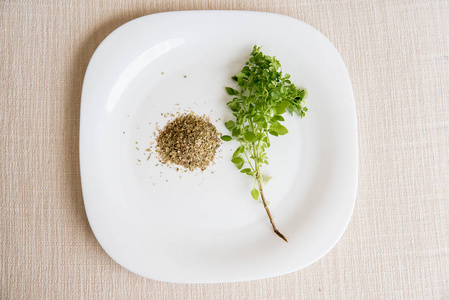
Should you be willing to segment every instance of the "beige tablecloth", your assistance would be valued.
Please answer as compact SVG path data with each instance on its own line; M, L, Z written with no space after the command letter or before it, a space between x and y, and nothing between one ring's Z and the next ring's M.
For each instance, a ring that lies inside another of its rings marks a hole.
M1 210L0 217L1 299L308 299L312 298L341 299L429 298L449 299L449 1L360 1L328 0L278 1L170 0L148 1L107 0L101 1L4 1L0 2L0 179ZM101 249L88 224L82 198L78 158L78 135L81 88L86 67L95 49L105 37L117 27L137 17L163 11L202 9L251 10L273 12L291 16L307 22L322 32L333 42L345 61L353 83L359 124L360 170L358 196L353 218L343 238L329 254L308 268L280 277L250 282L218 284L172 284L149 280L131 273L118 265Z

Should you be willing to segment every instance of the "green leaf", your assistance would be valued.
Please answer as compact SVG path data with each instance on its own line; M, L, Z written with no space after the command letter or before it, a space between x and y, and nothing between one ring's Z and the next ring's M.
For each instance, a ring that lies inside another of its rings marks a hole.
M227 87L225 88L228 94L231 95L238 95L239 93L238 91L230 87Z
M272 130L269 130L269 133L274 136L278 136L279 135L276 131Z
M244 164L244 160L243 159L239 157L236 157L231 160L235 165L238 169L241 169L242 168Z
M244 169L243 169L239 172L246 174L250 176L253 176L254 174L250 168L246 168Z
M242 72L240 73L235 76L237 80L235 81L237 81L239 86L244 86L244 82L245 74Z
M263 139L264 142L266 143L267 147L270 147L270 140L268 135L266 135Z
M232 137L228 135L225 135L221 136L221 139L224 141L228 141L232 140Z
M282 125L277 121L270 126L270 130L274 131L278 134L280 135L284 135L288 133L288 132L287 128Z
M290 104L290 102L285 100L281 102L276 106L276 110L278 114L282 114L285 113L285 112L287 108Z
M259 191L255 188L254 187L251 191L251 196L252 194L253 199L257 200L259 197Z
M303 91L302 89L299 93L299 97L304 100L305 99L308 97L308 92L305 88Z
M262 176L262 181L264 185L268 183L272 178L271 176L263 175Z
M285 121L285 120L281 115L277 115L272 118L271 119L272 122L279 121Z
M231 160L231 161L236 164L237 163L244 162L244 160L243 159L239 157L236 157Z
M231 161L232 161L232 159L239 157L241 157L239 155L241 154L236 150L233 154Z
M266 120L264 119L266 118L262 115L259 115L253 118L253 122L258 122ZM261 106L259 105L261 104L257 105L257 107Z
M235 151L233 154L232 158L234 159L235 158L239 156L239 154L243 153L244 149L244 147L243 146L239 146Z
M228 102L227 105L231 110L235 112L239 111L240 107L240 105L239 101L235 100Z
M228 130L232 130L235 126L235 122L231 120L225 123L225 126Z
M237 127L235 127L232 131L232 135L236 137L237 137L239 136L241 132L239 128Z
M257 141L257 139L256 135L254 133L250 131L246 131L244 135L245 140L246 140L251 143L255 143L253 142Z

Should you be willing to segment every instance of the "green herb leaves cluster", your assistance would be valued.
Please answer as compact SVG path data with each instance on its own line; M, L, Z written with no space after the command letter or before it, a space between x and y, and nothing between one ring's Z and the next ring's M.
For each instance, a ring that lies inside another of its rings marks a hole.
M266 150L270 145L270 135L275 136L288 134L288 129L280 123L285 121L283 114L287 112L296 114L302 118L307 111L304 101L307 96L307 90L298 88L291 83L289 74L283 75L280 63L275 57L265 55L260 51L261 47L254 46L250 59L245 65L240 73L231 78L238 83L236 88L226 87L227 94L235 97L227 105L232 110L235 120L231 120L225 123L226 128L231 132L232 137L228 135L222 136L222 140L227 141L234 139L238 141L240 145L233 154L232 161L241 172L254 177L256 181L262 164L268 164ZM246 162L248 168L242 169Z
M237 140L240 144L232 156L232 161L241 172L254 178L254 187L251 192L252 197L257 200L261 196L266 209L267 205L263 195L262 187L264 179L261 173L262 164L268 164L267 149L271 144L270 136L278 136L288 134L288 129L281 123L286 120L281 116L287 112L304 117L307 111L304 100L307 96L307 90L298 88L290 82L290 74L283 74L280 62L274 57L265 55L260 51L261 47L254 46L249 59L239 74L232 77L236 84L236 88L226 87L226 92L234 98L226 105L231 109L235 120L231 120L225 123L226 128L230 131L231 135L222 136L223 141ZM271 216L267 210L271 221Z

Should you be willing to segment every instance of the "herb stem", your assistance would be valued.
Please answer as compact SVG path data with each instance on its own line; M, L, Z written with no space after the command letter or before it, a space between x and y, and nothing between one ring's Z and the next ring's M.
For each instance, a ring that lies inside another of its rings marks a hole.
M257 173L257 180L259 188L259 190L262 200L264 207L269 218L271 224L275 233L286 242L288 243L288 241L283 234L279 232L279 231L276 227L272 216L267 204L265 198L263 191L263 186L260 177L259 173Z
M250 165L251 170L254 172L256 172L256 169L253 167L249 158L247 155L246 150L243 152L249 165Z

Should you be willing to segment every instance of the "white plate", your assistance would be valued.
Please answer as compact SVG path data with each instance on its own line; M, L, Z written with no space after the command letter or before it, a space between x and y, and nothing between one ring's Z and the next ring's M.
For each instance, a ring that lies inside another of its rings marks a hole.
M80 159L82 184L86 212L94 234L105 251L118 263L134 273L157 280L188 283L241 281L265 278L299 270L321 258L338 242L349 222L355 202L358 164L356 114L352 88L346 67L333 45L320 33L310 26L293 18L269 13L234 11L187 11L155 14L139 18L123 25L108 36L97 49L91 60L86 73L82 95L80 138ZM294 84L308 89L310 97L306 100L309 111L305 118L287 117L288 135L272 139L269 155L270 166L263 170L274 177L264 189L277 226L289 240L287 244L274 234L262 205L251 198L252 178L240 174L230 161L230 156L237 145L231 142L223 144L215 165L203 172L181 173L157 163L154 155L147 161L146 150L154 139L156 121L161 128L167 121L161 114L192 109L197 113L209 115L220 132L227 134L223 122L232 116L225 103L230 100L223 87L233 85L230 77L239 72L255 44L263 46L262 51L279 59L285 73L290 73Z

